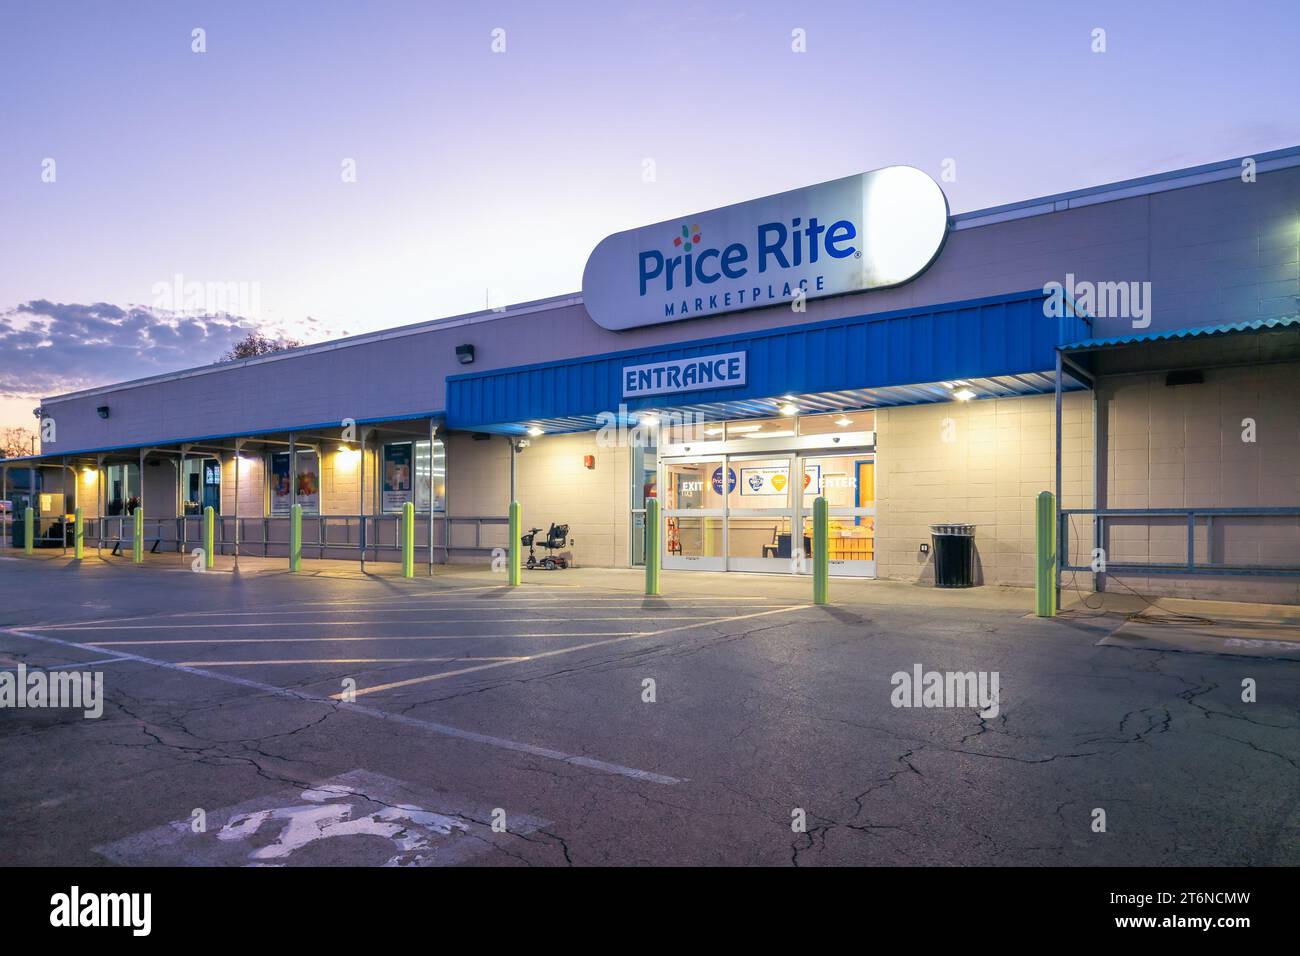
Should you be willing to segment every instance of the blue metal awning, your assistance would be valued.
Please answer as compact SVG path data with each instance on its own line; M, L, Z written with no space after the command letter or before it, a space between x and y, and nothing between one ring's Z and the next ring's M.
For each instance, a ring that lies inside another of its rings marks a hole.
M1256 332L1300 326L1300 315L1217 325L1138 333L1116 337L1083 339L1061 347L1062 352L1090 351L1155 342L1186 340L1241 333Z
M532 425L549 432L592 429L610 417L657 410L691 411L710 419L772 415L774 399L794 394L803 413L952 400L952 382L966 383L981 397L1032 394L1054 390L1055 350L1060 341L1087 331L1084 319L1048 319L1041 289L921 308L863 315L552 362L447 377L447 424L449 428L515 434ZM623 397L623 372L626 367L737 352L746 354L747 377L743 385L629 398Z

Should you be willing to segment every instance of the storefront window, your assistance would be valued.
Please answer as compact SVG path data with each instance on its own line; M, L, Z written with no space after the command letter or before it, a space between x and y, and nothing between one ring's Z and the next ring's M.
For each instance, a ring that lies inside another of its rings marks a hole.
M318 459L315 451L298 450L296 454L296 468L291 467L289 452L276 452L268 456L268 477L270 486L271 515L288 515L295 500L305 514L319 514L320 498L320 489Z
M668 444L681 444L693 442L712 441L721 441L724 437L724 424L720 422L700 421L693 418L686 422L670 421L663 426L662 433L662 440Z
M680 463L669 463L665 468L664 509L671 510L721 509L724 504L724 484L734 488L735 474L733 469L728 477L724 479L721 459L704 462Z
M654 445L644 446L637 444L631 448L631 509L632 513L631 544L631 563L635 566L642 566L645 562L646 531L645 513L646 501L657 498L657 449Z
M731 470L735 473L735 480L728 496L728 506L729 510L752 509L789 509L791 504L791 484L790 479L791 459L786 457L767 459L733 459L730 463Z
M814 415L798 416L798 431L800 435L821 435L852 432L875 431L875 410L864 410Z
M770 418L758 418L727 422L725 434L728 441L759 438L793 437L796 433L794 417L778 416Z
M637 446L632 448L632 487L631 492L632 508L637 511L646 507L646 500L657 497L657 450L654 446L644 447Z
M859 456L844 456L808 457L804 459L804 485L806 502L819 495L826 497L829 507L834 508L868 507L874 504L874 459L871 455Z
M104 491L106 506L106 514L111 515L129 515L139 500L140 491L139 468L134 464L107 465Z
M665 550L668 555L691 558L721 557L723 536L722 527L722 518L678 517L668 517L665 522Z
M205 508L211 506L216 514L220 514L220 482L221 474L219 462L214 459L186 458L182 468L182 491L184 515L201 515Z
M433 512L445 511L446 478L445 447L441 441L434 441L432 460L430 456L430 441L385 442L381 467L382 507L384 512L392 513L401 511L407 501L413 501L418 512L430 511L431 498Z

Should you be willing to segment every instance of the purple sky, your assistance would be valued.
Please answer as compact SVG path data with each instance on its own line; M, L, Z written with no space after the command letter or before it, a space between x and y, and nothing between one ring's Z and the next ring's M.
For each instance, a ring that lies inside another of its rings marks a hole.
M0 203L5 241L0 259L0 425L31 423L32 397L216 360L238 331L192 319L174 326L158 317L160 283L240 283L260 322L310 340L483 308L490 290L508 303L577 290L590 248L609 232L895 163L914 164L938 178L944 158L956 159L957 180L943 185L956 212L1300 143L1300 86L1294 78L1300 3L1255 2L1238 10L1207 2L976 3L760 2L436 3L240 2L22 3L0 4ZM808 53L791 52L791 30L806 30ZM207 53L190 51L195 27L206 29ZM1090 51L1096 27L1106 29L1106 53ZM506 53L490 51L496 27L505 29ZM42 162L55 160L57 181L42 183ZM356 183L341 181L346 159L356 162ZM655 182L642 180L647 158L655 163Z

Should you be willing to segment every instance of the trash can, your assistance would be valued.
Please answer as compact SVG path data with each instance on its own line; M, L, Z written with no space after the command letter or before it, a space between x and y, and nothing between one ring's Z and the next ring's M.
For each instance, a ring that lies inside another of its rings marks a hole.
M967 524L937 524L931 526L934 555L935 586L939 588L961 588L974 586L974 557L973 540L976 526Z

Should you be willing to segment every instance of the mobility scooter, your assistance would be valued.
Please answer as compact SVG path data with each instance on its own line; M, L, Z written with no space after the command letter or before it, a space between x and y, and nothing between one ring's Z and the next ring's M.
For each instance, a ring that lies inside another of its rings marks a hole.
M567 568L567 560L563 557L558 557L550 553L539 560L536 555L534 546L536 536L542 529L534 528L528 533L521 536L521 544L528 546L529 551L525 567L529 569L552 570ZM557 525L552 523L544 540L539 544L550 552L566 546L569 529L569 525Z

